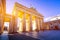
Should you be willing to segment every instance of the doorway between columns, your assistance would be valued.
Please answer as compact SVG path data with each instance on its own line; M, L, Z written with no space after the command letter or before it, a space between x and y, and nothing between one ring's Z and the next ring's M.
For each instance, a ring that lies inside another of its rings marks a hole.
M9 29L9 22L4 22L4 27L3 31L4 29L3 33L8 33Z

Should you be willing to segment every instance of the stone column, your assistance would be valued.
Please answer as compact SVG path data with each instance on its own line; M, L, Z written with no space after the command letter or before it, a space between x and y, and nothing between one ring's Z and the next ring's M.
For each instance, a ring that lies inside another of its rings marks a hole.
M4 18L3 14L0 14L0 34L3 32L4 28Z
M29 31L32 31L32 15L30 13L29 24Z
M39 18L40 27L40 31L42 29L42 25L41 18Z
M32 31L32 15L31 14L26 14L26 23L27 23L26 26L27 29L25 30L28 32ZM28 18L27 16L28 15Z
M41 26L41 30L43 30L44 29L43 24L43 20L44 19L40 18Z
M14 19L11 15L11 18L9 24L9 31L7 32L12 33L13 33L13 28L14 22L13 18Z
M38 18L37 17L38 21L38 31L40 31L40 19Z
M37 16L35 20L36 22L36 31L38 31L38 20Z
M12 16L9 24L9 33L16 33L17 31L17 20L15 16Z
M4 18L6 11L6 0L0 0L0 34L3 32L4 28Z
M23 32L27 31L26 30L26 20L25 16L26 17L24 12L23 16L22 21Z
M17 17L13 17L14 19L13 30L14 33L18 32L17 31Z

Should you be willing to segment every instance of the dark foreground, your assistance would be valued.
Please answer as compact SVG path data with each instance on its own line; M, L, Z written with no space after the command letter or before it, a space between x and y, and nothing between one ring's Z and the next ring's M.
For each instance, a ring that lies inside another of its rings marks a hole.
M39 40L39 39L28 36L22 34L16 33L14 34L4 34L0 35L0 40Z
M9 39L10 40L38 40L40 39L33 38L25 35L15 34L11 34L13 35L8 35Z

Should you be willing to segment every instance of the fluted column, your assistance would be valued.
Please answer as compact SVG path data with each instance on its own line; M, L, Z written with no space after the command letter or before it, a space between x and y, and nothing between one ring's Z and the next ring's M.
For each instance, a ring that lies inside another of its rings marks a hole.
M13 33L13 32L14 20L13 19L15 18L11 17L9 24L9 31L7 32L12 33Z
M41 29L43 30L44 29L43 24L43 20L44 19L40 18Z
M36 22L36 31L38 31L38 20L37 16L35 20Z
M0 15L0 34L3 32L4 28L4 17L1 13Z
M26 14L26 31L28 32L32 31L32 15L30 14Z
M23 32L27 31L26 30L26 21L25 14L26 16L25 12L23 15L22 22Z
M41 30L42 25L41 18L39 18L39 24L38 25L40 26L39 30Z
M14 17L14 20L13 31L15 34L17 31L17 17Z
M40 20L41 19L37 18L38 26L38 31L40 31Z
M30 13L29 24L29 31L32 31L32 15Z
M9 23L9 33L16 33L17 31L17 20L15 16L12 16Z
M0 34L3 32L4 28L4 18L6 11L6 0L0 0Z
M40 26L39 30L41 30L41 21L39 17L39 28Z
M30 15L30 31L32 31L32 15Z

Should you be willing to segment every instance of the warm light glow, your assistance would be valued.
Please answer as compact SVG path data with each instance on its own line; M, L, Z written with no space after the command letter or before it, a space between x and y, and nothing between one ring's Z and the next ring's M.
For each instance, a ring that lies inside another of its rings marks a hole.
M22 22L20 22L19 31L20 32L21 31L22 32L23 31Z
M35 19L36 21L35 17L36 18L33 14L32 19L32 30L35 31L36 29L36 22Z
M22 19L20 18L18 18L18 28L19 28L18 32L24 31L23 30L22 23Z
M26 31L29 31L30 29L29 24L30 16L27 12L26 15Z
M27 19L26 22L26 31L29 31L29 23Z
M33 21L32 22L33 26L32 24L32 29L33 31L36 30L36 23L37 22Z
M4 21L7 22L11 21L10 20L9 15L5 15Z
M32 20L35 20L35 16L32 16Z
M24 12L20 11L19 11L17 15L19 17L18 20L18 26L19 30L17 31L22 32L23 31L23 27L22 24L23 26L22 21Z
M16 13L17 12L13 11L12 15L16 15Z
M26 20L29 20L30 15L28 14L26 14Z
M21 11L19 11L17 15L18 15L18 17L22 18L24 13Z

